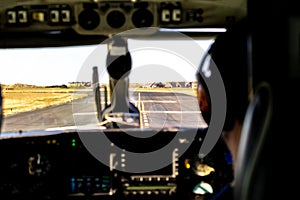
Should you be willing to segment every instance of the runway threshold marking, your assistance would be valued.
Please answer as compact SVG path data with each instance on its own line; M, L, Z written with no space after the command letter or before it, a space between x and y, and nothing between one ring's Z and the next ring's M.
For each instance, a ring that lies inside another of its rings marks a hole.
M80 113L73 113L73 115L95 115L98 113L96 112L84 112Z
M138 93L138 106L137 106L139 111L142 112L141 107L141 95L139 91ZM140 120L139 118L140 122L140 128L144 128L143 115L140 114Z
M141 95L139 91L138 96L137 106L140 111L141 115L140 113L140 123L141 121L140 126L142 128L149 128L149 122L147 114L145 111L145 108L144 101L141 100Z
M144 109L145 105L144 107L144 102L142 102L142 107L141 114L142 112L141 116L143 117L143 120L145 128L149 128L150 127L148 118L147 113L147 111L146 113Z
M140 112L143 113L151 113L158 114L163 113L178 114L199 114L202 112L200 111L153 111L149 110L149 111L144 110Z
M139 100L142 102L147 103L178 103L178 101L172 100L141 100L143 101ZM137 103L140 101L138 100L136 101L131 101Z

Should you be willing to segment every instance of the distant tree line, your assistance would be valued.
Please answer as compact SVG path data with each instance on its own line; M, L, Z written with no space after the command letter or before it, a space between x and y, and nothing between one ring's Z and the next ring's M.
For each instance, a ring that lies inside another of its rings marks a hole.
M68 88L68 86L64 84L60 85L57 85L45 86L45 88Z

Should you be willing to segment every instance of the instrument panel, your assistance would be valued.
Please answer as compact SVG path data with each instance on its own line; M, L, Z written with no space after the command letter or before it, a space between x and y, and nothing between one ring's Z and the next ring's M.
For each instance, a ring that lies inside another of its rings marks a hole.
M0 140L1 159L0 172L0 199L7 199L100 199L159 199L208 199L224 185L232 180L232 166L228 158L228 151L220 141L208 156L201 160L197 158L198 151L206 131L201 129L197 134L194 141L187 141L183 135L191 134L191 130L179 131L162 131L158 133L159 140L150 138L151 142L138 144L132 147L132 141L128 134L117 131L110 131L105 133L115 146L121 144L124 149L128 144L134 152L143 152L160 146L164 143L168 144L176 134L180 134L179 140L169 154L170 163L164 167L156 170L147 172L135 173L118 170L118 165L127 165L126 154L109 151L108 157L109 165L99 161L82 142L80 133L74 132L47 134L32 136L20 136ZM104 134L99 132L84 132L91 135ZM160 162L160 158L156 158L152 162ZM189 148L183 152L184 148L188 143ZM128 133L137 133L136 130Z

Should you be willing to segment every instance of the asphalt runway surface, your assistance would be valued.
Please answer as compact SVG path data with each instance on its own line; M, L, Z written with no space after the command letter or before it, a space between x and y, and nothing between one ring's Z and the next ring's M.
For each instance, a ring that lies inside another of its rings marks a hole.
M205 127L205 123L199 110L196 97L181 93L167 92L136 91L134 92L130 92L130 102L134 104L140 111L140 124L141 128L170 128L174 127L178 128L183 127L191 128L198 127ZM24 132L34 130L45 130L60 127L67 127L80 125L93 124L99 123L97 116L95 100L93 93L89 91L87 97L73 101L73 102L22 113L15 114L4 118L2 126L2 133L9 132ZM101 98L102 108L104 107L104 97Z

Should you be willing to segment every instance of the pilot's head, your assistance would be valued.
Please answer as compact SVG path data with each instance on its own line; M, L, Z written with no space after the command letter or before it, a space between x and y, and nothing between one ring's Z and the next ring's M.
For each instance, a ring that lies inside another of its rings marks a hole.
M248 23L245 19L238 22L233 26L228 28L227 31L219 35L209 49L207 53L204 57L200 65L210 65L208 66L200 66L197 74L198 80L198 99L201 112L204 119L209 125L212 105L210 100L208 88L200 72L204 68L216 66L219 71L223 81L225 89L227 103L225 123L223 129L223 134L224 138L233 137L233 134L228 134L236 129L237 127L241 128L249 102L249 91L251 91L249 84L250 77L249 76L248 51L247 44L249 37L249 30ZM237 141L239 137L237 133L235 141ZM214 65L210 64L214 63Z

